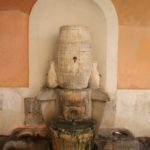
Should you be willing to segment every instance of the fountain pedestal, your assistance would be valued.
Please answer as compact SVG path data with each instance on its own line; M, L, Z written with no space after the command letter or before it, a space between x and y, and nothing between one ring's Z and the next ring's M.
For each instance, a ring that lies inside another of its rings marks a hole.
M56 102L56 112L55 120L53 120L50 126L52 137L52 144L53 150L92 150L94 143L95 131L95 127L96 123L92 119L92 97L91 93L93 88L99 88L99 76L96 68L92 69L92 53L91 55L92 47L92 41L90 33L87 27L79 26L64 26L60 28L58 40L58 47L57 56L55 61L51 67L50 71L48 73L48 77L52 74L54 75L50 78L48 78L49 88L55 88L56 94L57 95ZM97 100L97 93L96 96Z
M94 125L95 127L95 122L91 120L75 121L67 121L57 120L53 120L50 127L51 131L52 139L53 150L91 150L93 147L94 140L95 134L95 130Z

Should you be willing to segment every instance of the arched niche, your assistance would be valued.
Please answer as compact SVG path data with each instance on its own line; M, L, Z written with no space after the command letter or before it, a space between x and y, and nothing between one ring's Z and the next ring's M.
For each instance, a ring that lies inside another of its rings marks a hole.
M56 40L60 26L68 24L72 25L73 24L88 26L93 38L94 49L93 52L94 61L98 61L99 70L102 75L102 79L101 82L103 87L113 96L116 91L117 86L116 81L117 75L117 47L118 31L118 27L117 16L115 10L111 1L109 0L63 0L65 1L59 0L38 0L31 14L30 21L30 82L30 87L34 88L36 92L44 83L46 79L46 74L48 70L49 64L49 60L54 59L55 53L55 48Z
M105 87L106 89L112 97L114 97L117 90L117 66L118 48L118 17L114 6L111 0L94 0L95 2L103 12L105 16L107 26L106 39L107 43L106 41L106 80Z

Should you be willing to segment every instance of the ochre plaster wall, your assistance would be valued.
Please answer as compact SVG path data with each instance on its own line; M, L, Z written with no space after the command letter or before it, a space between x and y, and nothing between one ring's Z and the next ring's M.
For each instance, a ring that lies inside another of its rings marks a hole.
M116 105L116 110L115 127L127 128L133 132L137 136L150 136L150 112L149 114L150 106L150 48L150 20L149 22L150 14L150 1L148 0L140 1L142 0L113 0L114 5L117 11L119 22L120 27L119 28L119 38L118 61L118 85Z
M118 68L118 88L121 89L149 89L150 87L150 55L150 20L149 22L150 14L150 1L148 0L140 1L142 0L124 0L126 1L118 0L113 0L115 6L118 14L119 22L120 26L119 31L119 47Z
M32 7L37 0L0 0L0 10L8 10L17 9L25 13L30 14Z
M32 7L36 0L0 0L0 59L0 87L24 87L29 86L29 75L28 71L29 69L28 48L28 35L29 15Z
M0 61L0 86L2 87L6 87L17 86L15 87L22 86L27 86L28 84L28 15L17 10L10 10L4 11L6 10L1 10L0 13Z

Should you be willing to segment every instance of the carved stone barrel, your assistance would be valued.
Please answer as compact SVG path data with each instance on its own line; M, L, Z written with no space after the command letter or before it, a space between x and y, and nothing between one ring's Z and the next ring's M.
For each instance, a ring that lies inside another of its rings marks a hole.
M54 120L51 125L50 128L52 136L52 144L53 150L92 150L93 146L94 134L94 122L90 120L89 121L75 122L64 121Z
M87 119L91 118L91 90L89 89L76 90L62 89L58 89L57 92L58 93L57 108L58 116L62 116L60 117L66 120L80 120Z
M89 32L89 29L88 28L84 26L72 25L68 26L70 25L65 25L67 26L63 26L60 28L59 41L59 42L66 43L91 43L92 39L91 41L91 36Z
M91 39L90 33L86 27L78 26L62 26L60 30L58 42L58 51L56 63L56 68L58 79L58 85L63 88L74 89L80 89L87 88L91 72L92 65L92 61L91 50L92 50Z

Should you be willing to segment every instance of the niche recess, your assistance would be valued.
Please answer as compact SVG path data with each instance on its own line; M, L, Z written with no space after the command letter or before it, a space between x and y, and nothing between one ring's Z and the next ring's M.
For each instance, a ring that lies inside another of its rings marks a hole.
M0 86L3 87L27 87L28 85L28 55L28 30L29 16L32 8L36 0L0 0Z
M118 27L117 16L113 5L110 0L49 0L43 1L45 0L39 0L33 10L30 19L30 49L33 51L30 51L30 79L31 85L35 86L35 85L40 87L44 83L46 79L46 75L49 65L49 60L53 60L55 55L55 50L56 40L60 26L68 24L69 25L79 25L88 26L91 32L94 46L93 52L94 60L98 62L99 70L102 75L101 85L110 93L115 93L117 88L116 84L117 78L117 53Z

